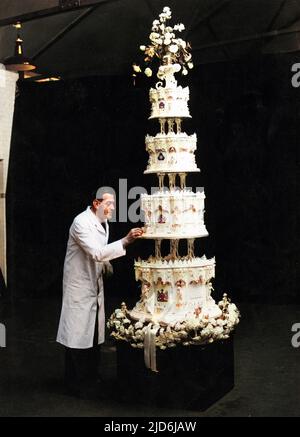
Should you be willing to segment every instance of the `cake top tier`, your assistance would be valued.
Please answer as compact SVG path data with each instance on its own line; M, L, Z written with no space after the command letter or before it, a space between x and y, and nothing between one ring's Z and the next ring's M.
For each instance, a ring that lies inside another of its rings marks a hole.
M138 73L144 72L149 78L154 72L159 80L165 82L165 87L169 89L178 87L175 79L174 74L181 72L182 76L188 74L189 69L193 68L192 57L190 51L191 48L189 43L180 38L175 33L184 31L185 27L183 24L176 24L172 27L168 22L172 17L171 11L169 7L164 7L163 12L159 15L159 19L154 20L152 24L152 30L149 37L150 41L149 46L141 45L140 50L144 53L143 67L137 64L133 64L134 76ZM164 82L157 82L162 85Z

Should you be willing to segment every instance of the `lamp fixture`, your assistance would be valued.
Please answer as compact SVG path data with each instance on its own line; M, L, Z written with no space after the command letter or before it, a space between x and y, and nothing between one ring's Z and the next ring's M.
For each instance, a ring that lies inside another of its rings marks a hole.
M4 62L7 70L12 71L19 72L20 79L24 77L24 72L34 70L36 67L29 58L25 57L23 53L23 47L22 45L23 41L20 35L21 23L17 22L14 26L17 30L17 38L15 44L15 49L14 56L5 59Z

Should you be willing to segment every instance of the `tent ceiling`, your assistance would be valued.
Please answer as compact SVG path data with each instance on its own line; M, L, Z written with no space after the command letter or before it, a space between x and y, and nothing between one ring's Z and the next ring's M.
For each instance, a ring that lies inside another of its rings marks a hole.
M174 23L183 22L187 28L184 37L192 43L194 64L234 60L255 53L280 53L298 51L300 46L300 0L126 0L15 0L0 0L0 60L12 55L16 31L10 24L20 18L23 23L22 32L25 54L35 60L39 71L69 77L75 77L95 74L104 75L124 74L129 71L132 63L139 55L138 45L147 43L152 22L166 5L171 6Z

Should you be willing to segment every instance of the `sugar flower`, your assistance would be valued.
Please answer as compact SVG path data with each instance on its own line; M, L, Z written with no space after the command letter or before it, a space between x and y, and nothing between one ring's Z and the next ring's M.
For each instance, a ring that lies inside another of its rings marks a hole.
M181 67L173 70L175 73L181 70L182 74L184 75L188 74L188 70L194 67L191 61L190 44L183 40L182 38L176 37L176 32L182 32L185 28L183 24L179 23L172 26L169 23L172 14L170 8L166 6L159 15L159 19L155 19L152 24L151 32L149 36L150 44L146 45L141 45L140 48L144 55L144 63L143 68L136 64L133 65L134 76L138 73L143 72L147 77L151 77L155 70L157 77L161 80L165 79L165 71L159 67L172 64L173 65L177 64Z

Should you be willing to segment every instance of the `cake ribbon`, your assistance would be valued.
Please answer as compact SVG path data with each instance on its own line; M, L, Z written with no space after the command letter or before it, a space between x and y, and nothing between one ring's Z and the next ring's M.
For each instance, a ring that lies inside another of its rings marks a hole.
M144 359L146 367L151 369L153 371L157 372L156 353L156 334L160 328L160 326L158 325L152 325L150 322L145 333L144 342Z

